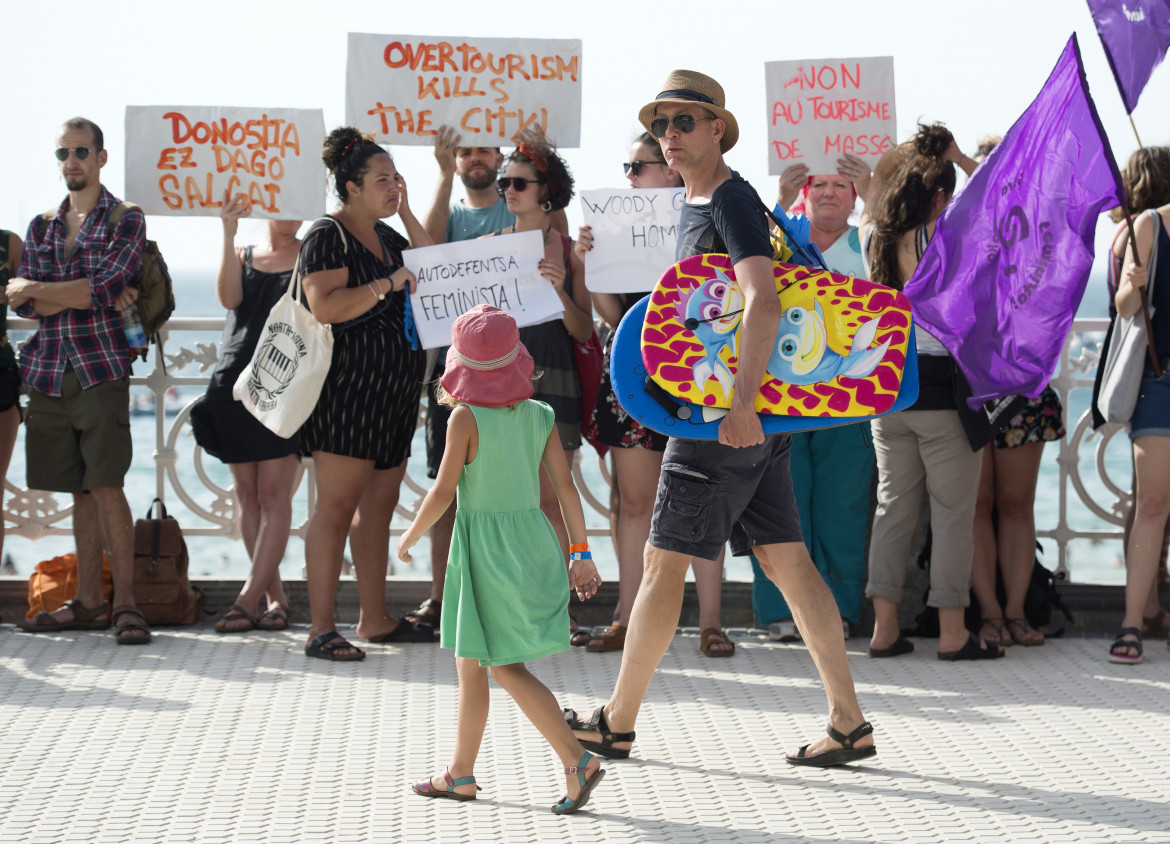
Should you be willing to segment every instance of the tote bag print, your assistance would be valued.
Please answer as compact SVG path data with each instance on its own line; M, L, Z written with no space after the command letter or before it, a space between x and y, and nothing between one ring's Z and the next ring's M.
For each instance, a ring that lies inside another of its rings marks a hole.
M330 367L333 341L332 327L318 322L299 302L299 267L294 271L289 288L272 309L265 324L261 340L248 367L241 373L233 388L233 395L267 428L281 437L290 438L297 432L314 409Z

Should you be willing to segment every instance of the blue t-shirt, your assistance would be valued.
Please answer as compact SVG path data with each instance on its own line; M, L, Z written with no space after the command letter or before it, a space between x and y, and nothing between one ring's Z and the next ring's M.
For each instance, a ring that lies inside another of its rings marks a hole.
M460 203L455 203L450 206L449 217L446 229L446 242L450 243L473 239L499 231L515 223L515 216L508 210L502 196L494 205L483 208L473 208Z
M754 189L733 170L732 177L718 186L713 193L709 202L704 204L684 204L680 218L678 239L676 249L676 261L698 254L727 253L733 265L747 257L763 256L771 260L773 255L766 212Z

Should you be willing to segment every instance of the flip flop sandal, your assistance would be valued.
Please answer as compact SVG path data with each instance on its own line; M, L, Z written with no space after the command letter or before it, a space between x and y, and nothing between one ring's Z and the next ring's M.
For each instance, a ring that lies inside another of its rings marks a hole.
M1044 634L1030 627L1026 619L1022 618L1008 618L1006 624L1012 641L1016 644L1027 647L1044 645L1045 641Z
M215 631L220 634L231 634L248 632L257 627L259 621L256 615L237 604L233 604L220 620L215 623ZM247 626L239 626L227 627L228 623L237 622L242 620L247 621Z
M73 618L67 621L59 621L48 612L40 611L32 620L18 620L17 625L27 632L53 632L71 630L104 630L110 626L109 604L104 602L95 607L85 607L75 598L64 601L62 606L71 609Z
M289 612L287 607L282 604L278 603L261 615L256 624L257 628L267 631L280 631L287 629L289 618Z
M1005 619L1001 618L992 619L984 617L981 621L978 635L985 642L989 644L997 644L1004 648L1015 644L1015 640L1005 625ZM992 634L991 636L985 635L985 629L989 629Z
M355 647L335 631L330 631L317 637L304 648L305 656L333 661L359 661L365 659L366 653ZM351 654L337 654L337 650L350 648L355 652Z
M435 642L435 631L432 626L424 624L413 624L401 618L398 624L392 631L365 639L368 643L383 644L430 643Z
M818 767L832 767L858 761L876 755L876 746L855 747L854 743L859 739L874 732L871 723L866 721L846 736L833 728L831 724L827 726L827 735L843 746L838 749L829 750L812 756L807 756L807 748L811 745L805 745L799 748L796 755L786 755L787 762L794 765Z
M117 645L133 645L146 644L151 641L152 635L146 619L136 607L125 605L113 609L114 634Z
M706 628L701 633L700 652L705 656L714 658L735 656L735 644L724 631L714 628ZM732 645L730 650L717 651L712 649L712 645Z
M1117 664L1130 665L1140 664L1143 660L1143 644L1141 634L1137 627L1127 627L1121 629L1110 647L1109 662ZM1137 650L1136 656L1131 656L1125 653L1123 649L1131 649ZM1136 639L1126 639L1125 636L1134 636Z
M441 621L441 601L428 598L421 603L418 608L402 617L413 623L420 624L425 624L438 628Z
M948 661L967 661L994 659L1006 656L1003 648L997 645L985 647L979 638L973 633L969 633L968 641L959 649L954 651L940 651L936 654L939 660Z
M629 759L630 749L619 749L612 746L614 742L633 742L636 737L635 731L623 732L615 732L610 729L605 719L603 706L593 711L588 721L581 721L573 709L563 708L563 716L571 730L601 733L601 741L578 740L585 749L604 757L614 759Z
M592 753L586 752L576 766L566 767L564 771L566 775L576 774L579 781L580 792L575 801L566 795L556 804L551 807L552 812L558 814L568 814L575 813L587 803L592 791L605 775L605 771L599 768L590 779L586 779L585 772L589 762L593 757Z
M626 626L619 623L615 623L600 634L591 638L586 646L586 651L593 653L599 653L623 650L627 631Z
M418 795L431 798L444 798L463 802L477 800L476 794L467 795L453 791L456 786L476 784L476 778L472 776L463 777L455 779L451 777L448 769L443 775L447 785L445 790L436 789L429 779L411 784L411 789ZM476 790L481 792L482 788L476 785Z
M887 658L899 656L914 651L914 644L900 635L893 644L886 648L879 648L869 647L868 651L868 655L873 658Z

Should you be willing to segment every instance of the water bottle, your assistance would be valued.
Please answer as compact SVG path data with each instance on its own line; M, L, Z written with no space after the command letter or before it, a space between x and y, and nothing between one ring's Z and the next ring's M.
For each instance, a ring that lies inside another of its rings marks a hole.
M141 322L138 316L135 304L131 304L121 312L123 318L125 337L131 350L144 352L147 348L147 339Z

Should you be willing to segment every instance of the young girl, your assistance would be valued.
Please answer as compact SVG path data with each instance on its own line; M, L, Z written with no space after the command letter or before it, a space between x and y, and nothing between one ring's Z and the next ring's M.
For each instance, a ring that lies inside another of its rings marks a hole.
M454 406L439 474L410 528L399 538L398 559L411 561L410 549L447 509L458 489L458 506L443 596L442 647L455 649L460 691L455 749L446 772L411 785L418 795L473 801L479 788L472 773L486 724L489 705L488 673L509 693L557 753L565 767L567 794L551 810L562 815L580 810L604 774L597 759L585 751L572 734L552 693L523 664L569 648L568 592L570 583L582 600L593 596L602 582L589 555L582 507L547 404L531 400L534 365L511 316L497 308L481 304L456 319L441 384L444 402ZM557 536L539 506L539 468L551 478L572 543L567 582Z

